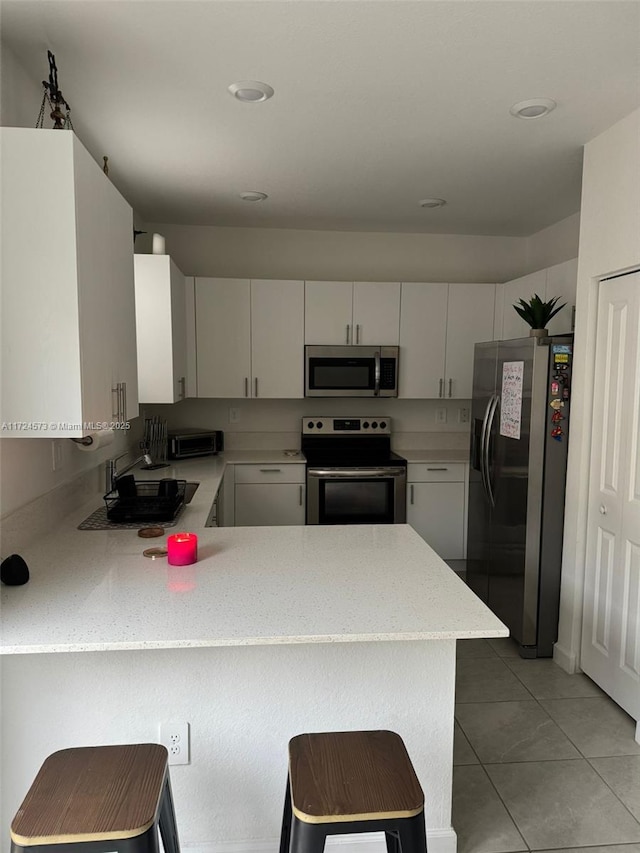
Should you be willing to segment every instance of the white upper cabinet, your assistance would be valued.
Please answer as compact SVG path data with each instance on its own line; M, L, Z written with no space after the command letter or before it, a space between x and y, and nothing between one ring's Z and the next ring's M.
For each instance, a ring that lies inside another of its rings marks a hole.
M400 329L399 390L400 398L434 398L441 397L443 392L448 287L447 283L402 283Z
M399 345L400 298L401 286L399 282L354 282L353 289L353 319L352 323L355 327L355 338L351 343L369 345Z
M346 345L351 343L350 336L353 314L353 283L344 281L305 281L305 305L304 338L306 344L327 345Z
M92 423L124 423L138 414L132 210L71 131L2 128L2 422L27 425L10 431L12 437L79 437L88 432ZM46 430L34 425L46 424Z
M470 399L472 392L473 353L475 342L493 339L495 284L402 283L400 330L400 365L399 398L447 398Z
M344 345L353 344L376 345L399 345L400 282L305 281L305 344Z
M546 296L546 270L540 270L507 282L503 286L503 311L502 334L496 336L503 340L507 340L529 336L530 327L517 313L513 307L521 299L527 301L536 293L544 300Z
M536 292L545 302L560 296L558 304L567 303L565 307L548 323L549 334L560 334L572 332L573 310L575 304L577 280L577 257L548 268L537 271L502 284L498 286L498 297L496 301L496 338L505 340L529 336L530 326L518 316L513 306L520 299L528 301Z
M197 397L237 398L250 396L251 362L250 279L195 278L197 362Z
M186 385L187 369L185 277L168 255L134 255L135 277L136 317L139 387L139 399L141 403L173 403L185 398L187 391Z
M251 396L263 398L302 398L304 394L304 282L295 280L251 280L251 347L252 381Z
M447 329L443 396L461 399L468 399L472 398L474 349L476 343L493 339L495 284L450 284L448 290L447 319Z
M558 306L565 303L565 307L548 323L549 334L561 334L573 332L573 321L577 287L577 274L578 258L567 261L547 268L546 295L546 301L559 296Z
M197 397L236 398L240 397L299 398L303 396L303 369L304 281L195 278L195 297L197 356Z

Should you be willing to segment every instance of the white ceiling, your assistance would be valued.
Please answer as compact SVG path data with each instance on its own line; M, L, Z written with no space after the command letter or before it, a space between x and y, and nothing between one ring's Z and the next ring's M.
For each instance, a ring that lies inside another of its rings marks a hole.
M96 156L109 155L112 178L144 220L156 222L271 227L527 236L579 210L582 145L640 105L640 2L611 0L240 0L2 0L2 35L22 64L38 82L48 77L47 48L55 52L61 89L71 105L75 131ZM276 92L270 102L240 104L226 91L231 82L254 79L271 84ZM543 120L523 121L509 116L512 103L534 97L553 98L559 106ZM420 208L417 201L430 195L447 199L447 206L434 212ZM237 195L246 189L268 192L269 200L256 204L241 201Z

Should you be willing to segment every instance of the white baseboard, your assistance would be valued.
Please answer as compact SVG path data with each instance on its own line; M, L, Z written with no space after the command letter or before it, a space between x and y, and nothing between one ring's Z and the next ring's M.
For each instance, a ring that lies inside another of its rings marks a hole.
M240 842L208 842L192 845L181 843L182 853L279 853L279 838L265 841L260 840ZM359 833L348 835L336 835L327 839L326 849L340 846L344 848L351 847L347 853L386 853L386 847L382 833ZM457 839L455 832L452 828L448 830L427 830L427 839L428 853L456 853Z
M578 662L577 656L575 652L566 649L556 643L553 649L553 661L566 672L570 674L573 674L581 672Z

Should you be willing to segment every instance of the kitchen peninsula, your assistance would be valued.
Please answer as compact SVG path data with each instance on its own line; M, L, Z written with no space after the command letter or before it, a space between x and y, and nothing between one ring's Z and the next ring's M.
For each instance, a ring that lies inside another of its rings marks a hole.
M276 847L286 772L286 746L290 737L304 731L388 728L399 732L407 744L426 795L430 853L455 853L455 834L450 826L455 660L456 639L507 636L507 630L408 525L253 528L202 528L215 488L203 478L192 505L185 510L184 527L199 534L199 562L182 568L141 556L150 543L131 530L100 532L75 530L83 514L72 517L67 527L24 550L32 578L26 586L2 589L2 641L3 735L2 739L3 825L7 825L45 755L65 746L157 740L160 722L187 721L191 724L191 764L170 769L183 849L215 850L231 843L238 851Z

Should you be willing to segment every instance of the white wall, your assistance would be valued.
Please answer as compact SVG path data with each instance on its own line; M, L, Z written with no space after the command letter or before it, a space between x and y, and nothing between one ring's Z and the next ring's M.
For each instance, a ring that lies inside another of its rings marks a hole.
M576 257L578 253L580 222L580 213L578 212L528 237L526 241L525 266L523 274L553 266Z
M640 109L585 145L576 308L576 328L571 431L568 465L559 637L554 656L557 661L571 672L578 665L582 624L582 602L587 529L587 505L590 471L591 428L598 289L598 280L611 274L640 267Z
M192 226L146 223L146 231L162 233L166 238L167 251L186 275L232 277L334 280L490 282L507 280L521 274L525 256L526 238L453 235L352 232ZM137 251L148 251L149 235L138 239Z

